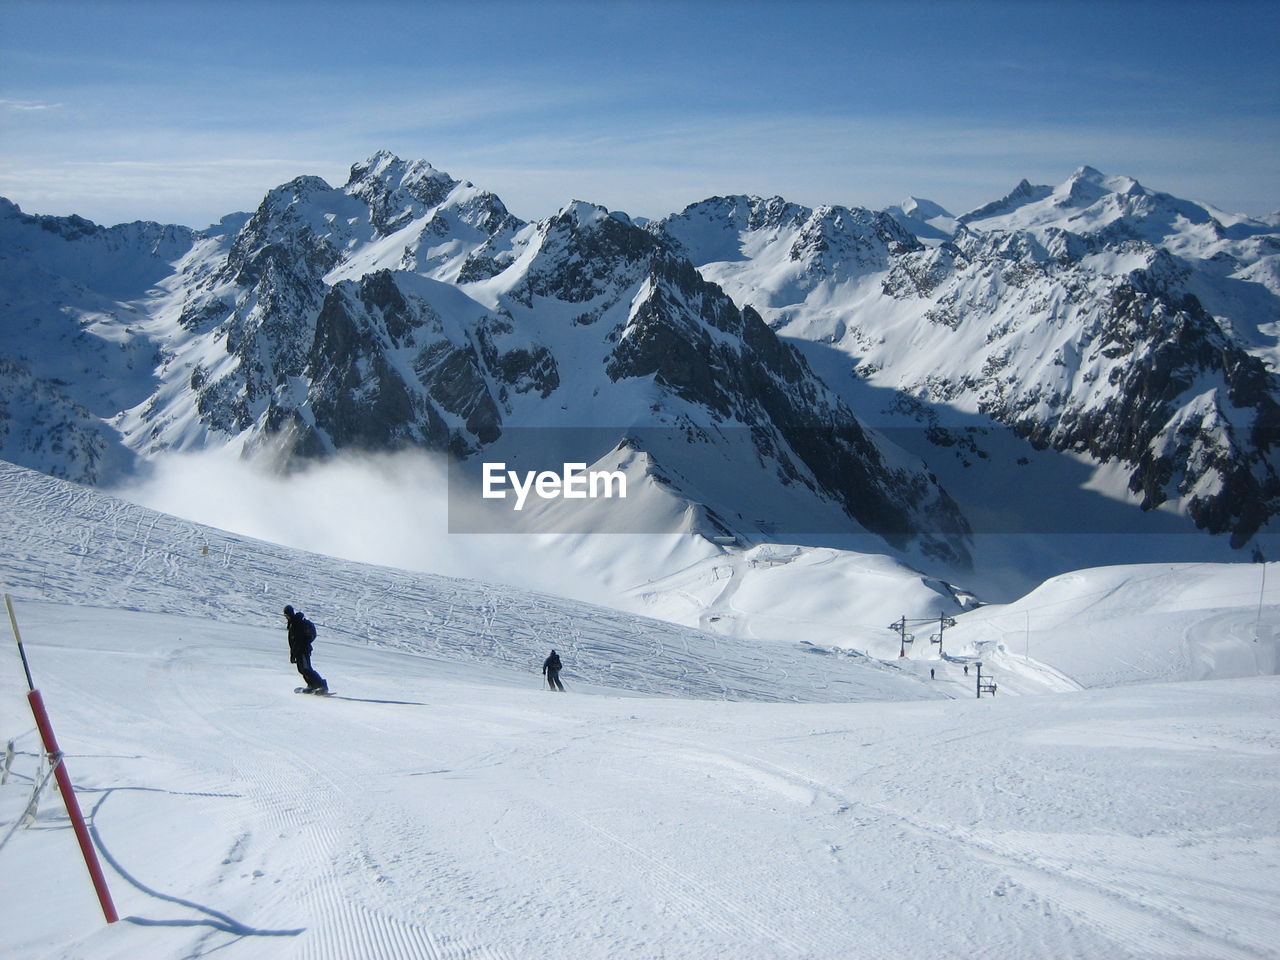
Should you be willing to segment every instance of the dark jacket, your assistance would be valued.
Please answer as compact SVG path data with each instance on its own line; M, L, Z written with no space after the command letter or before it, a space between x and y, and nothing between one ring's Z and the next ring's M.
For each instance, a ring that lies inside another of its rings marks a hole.
M562 669L562 664L557 654L554 652L544 661L543 668L544 675L550 672L558 673Z
M310 656L315 635L315 626L299 611L288 617L288 641L292 659L301 656Z

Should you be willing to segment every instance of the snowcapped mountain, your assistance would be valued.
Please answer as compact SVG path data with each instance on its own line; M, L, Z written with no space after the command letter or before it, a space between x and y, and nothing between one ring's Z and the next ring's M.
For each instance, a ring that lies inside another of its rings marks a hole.
M885 212L897 219L904 228L921 240L941 240L947 238L953 234L957 225L956 218L942 206L930 200L913 197L909 197L900 204L888 207Z
M257 209L198 232L146 223L103 228L76 218L29 217L9 202L0 206L0 299L13 327L0 373L0 450L6 458L67 478L101 483L165 452L224 448L297 466L348 451L433 450L464 459L474 485L481 458L541 468L548 452L627 476L637 502L626 522L727 537L832 544L826 536L870 531L907 556L965 565L971 529L1024 529L1044 521L1044 488L1032 475L1056 473L1098 498L1179 516L1242 546L1280 509L1274 446L1280 419L1274 363L1280 326L1280 238L1271 222L1234 216L1083 167L1058 188L1022 183L1004 198L960 217L917 197L881 212L832 205L811 209L777 198L717 197L650 224L576 200L540 223L521 222L491 192L383 151L356 165L342 188L305 176L271 190ZM520 519L521 529L586 529L604 521L598 509L570 522L561 505L538 504Z
M0 197L0 308L4 312L6 336L0 363L0 447L8 457L54 475L93 482L121 471L131 456L105 422L148 392L157 358L156 347L142 333L150 319L139 299L173 272L172 263L193 245L195 234L186 228L138 222L105 228L76 217L26 216L12 203Z
M506 436L505 455L531 461L545 444L510 442L521 430L606 430L612 442L573 444L572 458L590 463L643 448L646 466L636 479L687 505L687 529L721 535L772 532L783 522L802 532L872 531L896 546L964 562L966 522L921 464L865 432L846 405L814 375L799 352L779 340L753 309L740 309L663 239L600 207L575 201L545 221L527 224L510 215L496 197L430 167L379 152L354 168L341 189L307 176L273 189L249 218L229 218L212 231L160 237L157 228L134 228L141 267L96 290L84 280L83 306L59 307L62 289L76 276L60 264L102 259L79 240L99 237L100 228L25 217L11 205L5 209L11 274L29 277L28 263L48 274L30 298L44 297L44 312L79 327L68 352L50 351L32 321L21 354L38 357L46 384L75 384L64 393L71 457L60 473L93 482L122 447L141 457L225 445L292 463L345 451L435 450L473 458ZM122 350L129 377L108 366L112 396L83 399L109 341ZM10 460L48 467L32 441L7 443ZM26 237L52 230L65 246L55 257ZM116 440L93 433L94 419L111 421Z
M714 198L654 225L742 306L752 305L778 333L802 346L833 388L876 425L912 426L927 442L912 447L935 465L947 449L969 442L957 429L986 432L998 424L1029 442L1020 463L1039 450L1058 451L1090 466L1094 488L1148 510L1162 506L1187 515L1201 528L1243 545L1280 510L1280 382L1273 371L1280 328L1279 241L1274 226L1148 190L1128 177L1109 177L1084 166L1057 188L1022 183L1001 200L954 219L934 203L911 201L882 213L836 207L804 208L777 198Z

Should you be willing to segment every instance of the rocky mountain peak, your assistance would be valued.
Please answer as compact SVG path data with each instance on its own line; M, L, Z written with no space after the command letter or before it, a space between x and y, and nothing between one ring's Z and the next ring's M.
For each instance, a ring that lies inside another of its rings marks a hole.
M1068 179L1055 192L1066 194L1083 185L1094 188L1098 194L1147 195L1148 191L1134 178L1123 175L1108 175L1091 166L1083 165L1074 171Z
M1111 193L1126 192L1132 187L1136 187L1138 183L1127 178L1110 178L1094 168L1086 165L1079 168L1062 184L1053 191L1054 201L1058 206L1088 207ZM1117 190L1117 185L1123 189Z
M537 224L538 249L522 279L512 288L511 296L528 306L534 297L550 297L566 303L583 304L598 300L638 280L661 241L645 229L610 214L606 207L574 200L553 216ZM586 317L596 315L589 312L576 322L591 322Z
M368 204L372 223L379 233L388 234L444 202L459 182L424 160L407 162L386 151L379 151L363 162L353 165L344 191Z
M1100 184L1106 179L1106 175L1090 165L1084 164L1074 170L1068 180L1070 182L1080 180Z
M389 189L411 189L421 184L435 182L443 184L450 188L458 182L444 172L437 169L429 162L423 159L406 161L387 150L379 150L365 160L352 165L346 187L355 193L360 185L379 181Z
M1280 383L1265 362L1280 363L1274 327L1280 320L1280 286L1271 263L1280 247L1265 222L1215 214L1210 207L1149 190L1136 180L1082 166L1056 188L1021 181L1008 195L930 233L902 207L886 210L892 229L862 211L828 206L807 212L793 228L750 233L736 204L718 198L661 222L708 278L720 284L741 305L755 306L769 326L793 342L811 343L819 360L836 344L876 386L903 395L903 409L923 411L921 423L965 409L1012 429L1040 449L1083 451L1127 481L1114 495L1137 498L1147 511L1177 500L1179 511L1204 530L1228 535L1233 545L1244 543L1280 510L1280 466L1275 460ZM851 404L861 388L846 383ZM900 235L908 231L931 246Z
M980 207L957 218L959 223L965 224L984 220L1012 212L1028 204L1040 201L1053 194L1054 188L1042 185L1033 185L1024 177L1010 193L1000 199Z
M334 188L323 179L312 175L303 175L270 190L258 210L277 211L287 206L314 200L317 196L331 193Z
M560 209L549 221L552 226L566 225L579 230L590 229L610 216L609 211L603 206L579 200L572 200Z
M921 244L889 214L866 209L829 205L816 208L805 221L790 250L790 259L807 262L810 271L825 274L854 267L861 269L887 264L889 255L922 249Z

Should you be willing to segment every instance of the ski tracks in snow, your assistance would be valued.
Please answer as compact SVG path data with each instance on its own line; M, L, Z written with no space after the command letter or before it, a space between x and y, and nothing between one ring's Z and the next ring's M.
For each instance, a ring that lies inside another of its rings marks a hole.
M0 517L6 521L2 541L26 555L0 565L16 598L68 598L119 608L196 616L228 623L259 624L288 601L302 607L321 628L320 644L345 638L366 645L424 653L450 661L535 673L550 648L561 644L573 654L566 664L566 679L663 696L751 700L927 699L940 694L911 678L874 671L852 662L821 664L799 647L772 643L747 643L595 606L508 587L316 557L188 522L0 463Z
M735 896L733 892L710 880L699 880L689 872L678 869L673 863L653 856L587 817L573 813L577 821L613 846L627 851L632 867L649 875L653 886L664 890L687 907L687 914L718 933L725 943L742 942L744 931L756 941L770 944L777 951L772 955L819 956L830 939L798 931L796 936L789 935L766 912ZM786 908L795 908L799 902L788 888L778 888L774 891L776 902ZM803 946L796 939L804 939Z
M752 753L722 748L714 750L673 738L644 735L670 752L685 755L704 768L719 768L807 811L800 816L832 819L831 856L858 855L847 843L862 834L897 851L894 868L907 877L914 864L926 863L970 877L965 885L971 891L984 885L971 879L975 870L989 874L991 895L1039 912L1054 931L1048 949L1056 953L1064 943L1075 943L1082 956L1102 949L1130 956L1161 955L1188 957L1269 958L1275 954L1264 945L1280 942L1280 918L1274 913L1274 901L1247 888L1183 876L1172 892L1165 884L1169 864L1159 859L1143 865L1147 848L1136 841L1122 868L1103 853L1126 837L998 833L933 822L889 802L870 800ZM760 924L795 956L821 956L821 948L847 940L850 925L862 931L858 937L868 956L912 956L910 943L900 953L892 946L900 934L901 914L883 909L883 891L861 886L861 877L849 876L850 889L867 892L866 899L847 898L847 912L814 911L812 900L785 889L776 890L778 902L789 913L806 915L806 926L790 939ZM986 929L949 930L938 946L944 952L969 937L974 953L1034 950L1035 932L999 928L1001 916L987 904L975 903L974 914L989 917ZM1185 899L1210 903L1228 896L1256 919L1250 930L1197 912ZM672 879L690 888L689 902L725 903L700 882L663 866ZM961 739L980 739L1006 730L1003 723L966 731ZM581 817L586 825L625 846L623 841ZM743 915L747 904L740 900L731 904L734 914ZM914 931L914 950L924 950L919 931ZM893 762L866 769L883 770Z
M379 900L365 879L368 872L360 862L361 839L341 832L340 825L357 825L380 815L376 807L371 810L364 785L346 771L340 757L298 747L307 741L294 730L274 738L264 734L272 726L262 714L276 706L241 713L202 693L199 673L216 665L202 661L197 648L183 651L165 662L172 676L163 688L172 690L176 707L185 715L199 717L224 743L223 750L234 757L234 770L227 773L245 785L254 806L254 824L242 828L233 856L239 863L251 856L245 848L259 834L267 838L267 848L257 853L265 868L278 862L283 873L275 886L284 888L272 897L274 910L301 912L284 919L307 927L289 955L299 960L512 960L503 952L465 939L446 935L417 922L404 921L366 902ZM336 705L302 698L297 708L332 712ZM238 744L234 751L226 751L226 740Z

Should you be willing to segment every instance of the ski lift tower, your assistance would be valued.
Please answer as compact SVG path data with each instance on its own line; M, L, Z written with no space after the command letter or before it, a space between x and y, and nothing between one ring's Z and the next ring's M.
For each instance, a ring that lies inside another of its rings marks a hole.
M931 636L930 642L938 644L939 648L939 656L943 657L943 635L946 628L956 626L956 619L940 614L938 618L939 628L938 633Z
M905 645L914 641L914 635L906 633L907 619L904 614L899 620L889 625L888 629L898 632L900 637L900 649L899 658L905 658Z
M976 697L980 699L985 692L993 696L996 694L997 684L990 676L984 679L982 673L982 662L977 660Z

